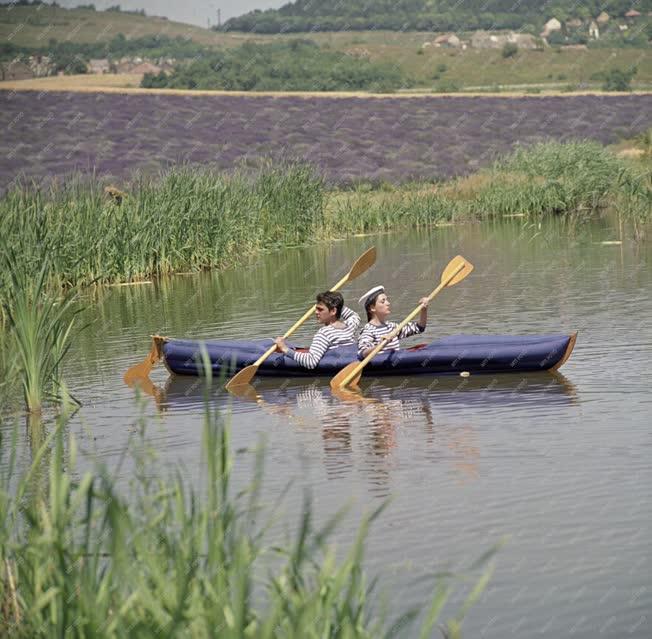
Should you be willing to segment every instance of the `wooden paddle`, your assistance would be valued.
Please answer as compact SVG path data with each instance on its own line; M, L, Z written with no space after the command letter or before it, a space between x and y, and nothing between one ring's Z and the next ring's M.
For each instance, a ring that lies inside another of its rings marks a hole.
M360 362L352 362L345 367L330 380L331 389L341 389L349 385L357 386L364 368L382 349L386 344L399 334L403 327L409 322L420 312L423 305L419 304L392 332L382 338L381 342ZM440 284L428 297L429 302L444 288L458 283L468 276L473 270L473 265L464 258L458 255L450 261L442 274Z
M245 385L250 383L260 366L270 355L276 351L276 345L274 344L257 360L252 364L244 368L234 375L226 385L226 389L233 391L236 387ZM375 263L376 257L376 248L372 247L359 257L345 276L329 290L335 291L346 284L347 282L356 278L366 271ZM313 305L283 336L285 339L295 332L315 311L316 305Z

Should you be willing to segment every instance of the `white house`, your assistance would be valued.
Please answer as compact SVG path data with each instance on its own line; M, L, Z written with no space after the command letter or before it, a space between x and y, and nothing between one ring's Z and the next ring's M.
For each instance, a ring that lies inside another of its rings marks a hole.
M540 35L543 37L547 37L553 32L557 31L561 31L562 27L560 21L555 18L551 18L544 26L544 28Z

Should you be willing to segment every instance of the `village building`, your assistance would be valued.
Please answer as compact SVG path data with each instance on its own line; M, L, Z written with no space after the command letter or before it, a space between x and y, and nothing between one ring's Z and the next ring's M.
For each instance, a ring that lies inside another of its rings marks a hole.
M604 11L602 11L598 16L595 21L600 25L604 25L608 23L610 19L610 16Z
M4 81L30 79L34 77L34 73L28 64L19 60L14 60L10 62L0 63L0 80Z
M641 13L633 9L630 9L625 15L626 18L633 19L637 18L641 16Z
M498 34L490 34L485 31L476 31L471 38L470 47L480 49L502 49L507 44L515 44L521 49L536 49L541 47L540 43L535 36L530 34L513 32Z
M551 18L544 26L544 28L540 35L543 37L547 37L552 33L556 31L561 31L562 27L560 21L555 18Z
M55 67L50 57L46 55L39 55L35 56L30 56L28 63L35 77L44 77L53 75L55 71Z
M576 29L581 28L583 24L582 20L575 18L566 22L565 24L567 29Z
M131 73L138 74L143 74L147 73L154 74L158 74L162 69L157 65L155 65L149 62L143 62L131 68Z
M88 65L88 72L92 74L100 74L109 73L110 67L108 59L104 58L105 59L90 59Z
M450 48L457 48L461 47L462 43L458 36L454 34L442 34L434 39L430 45L437 47Z
M595 40L599 39L599 28L597 22L598 21L591 21L590 25L589 26L589 37L595 39Z

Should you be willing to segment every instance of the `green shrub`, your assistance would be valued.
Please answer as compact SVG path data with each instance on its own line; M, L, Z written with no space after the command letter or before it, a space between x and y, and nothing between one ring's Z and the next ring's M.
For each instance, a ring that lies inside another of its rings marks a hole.
M625 70L616 68L612 69L606 73L605 80L601 88L606 91L631 91L631 81L637 72L636 67Z
M514 43L507 43L503 46L502 51L502 58L510 58L516 56L518 52L518 46Z

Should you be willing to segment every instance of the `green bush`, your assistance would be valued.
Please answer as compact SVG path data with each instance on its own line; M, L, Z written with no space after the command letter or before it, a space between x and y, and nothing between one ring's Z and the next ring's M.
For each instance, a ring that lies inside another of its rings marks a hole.
M518 52L518 46L514 43L508 43L503 46L502 51L502 57L506 58L515 57Z
M161 71L157 74L151 73L145 73L143 78L141 82L141 87L146 88L163 88L167 86L167 74L163 71Z
M606 73L605 81L602 86L602 89L606 91L631 91L631 81L637 72L636 67L625 70L616 68L612 69Z

